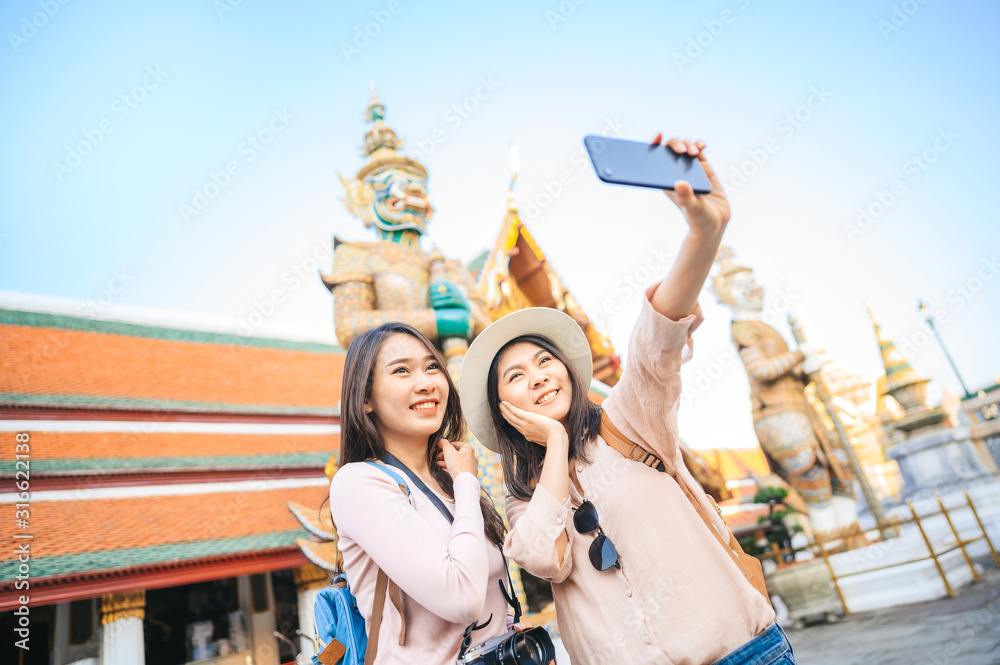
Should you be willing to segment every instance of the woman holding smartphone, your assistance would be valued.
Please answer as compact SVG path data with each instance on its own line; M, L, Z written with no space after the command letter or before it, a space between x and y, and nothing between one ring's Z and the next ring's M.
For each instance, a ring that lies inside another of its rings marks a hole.
M592 363L589 345L578 324L557 310L536 308L515 312L492 324L472 344L463 365L461 384L469 425L483 444L501 453L508 493L507 512L511 527L503 550L528 572L552 582L561 636L574 664L609 663L694 665L783 664L795 661L768 600L748 581L747 570L723 541L729 533L720 516L684 466L678 445L677 414L681 394L680 367L691 355L691 334L702 320L697 301L732 213L720 183L704 154L705 143L672 138L665 149L697 157L712 185L711 193L698 195L682 180L667 195L681 210L690 228L673 266L663 280L646 291L639 319L632 334L624 374L600 408L588 400ZM632 441L644 450L646 465L627 458L608 442Z
M402 592L401 602L385 602L377 644L376 664L454 665L467 628L473 622L481 628L471 633L472 645L507 632L507 602L498 582L507 578L501 550L505 528L491 501L483 495L477 476L478 461L470 444L458 442L464 431L458 395L439 353L425 336L407 324L389 323L360 335L351 343L346 357L341 404L341 465L331 482L330 503L346 573L370 638L379 568ZM391 473L410 487L408 497ZM441 511L446 508L453 517L453 523Z

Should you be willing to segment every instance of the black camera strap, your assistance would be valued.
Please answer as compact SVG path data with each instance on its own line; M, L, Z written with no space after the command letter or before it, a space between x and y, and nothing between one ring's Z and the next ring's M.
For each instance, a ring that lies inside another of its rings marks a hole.
M440 497L429 488L418 476L396 457L387 451L382 458L384 462L403 471L446 518L451 525L454 521L454 517L444 504ZM514 623L520 622L522 612L520 604L515 592L506 557L502 555L504 560L504 565L509 587L504 585L503 580L498 581L507 604L514 610ZM488 624L489 620L481 626L476 626L475 622L470 626L469 633L473 630L478 630Z
M450 524L454 522L454 517L437 494L432 491L418 476L397 458L390 453L386 452L383 458L384 462L399 469L404 472L446 518Z

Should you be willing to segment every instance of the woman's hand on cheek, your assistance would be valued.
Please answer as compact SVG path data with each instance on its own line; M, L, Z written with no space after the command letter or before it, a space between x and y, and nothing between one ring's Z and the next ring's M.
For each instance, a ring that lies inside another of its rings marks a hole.
M506 421L521 433L527 440L540 445L547 446L550 442L564 438L568 439L565 429L561 423L549 417L522 409L506 401L501 401L500 410Z

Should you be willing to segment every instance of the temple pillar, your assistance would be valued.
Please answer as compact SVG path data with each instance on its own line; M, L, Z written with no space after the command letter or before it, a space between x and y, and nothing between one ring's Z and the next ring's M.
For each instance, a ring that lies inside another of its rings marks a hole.
M292 570L297 592L300 631L304 634L300 637L300 663L308 663L315 650L314 606L318 593L329 584L330 575L318 566L309 563Z
M102 623L102 639L99 658L101 665L144 665L144 647L143 624L145 616L145 590L128 592L102 596L101 601Z

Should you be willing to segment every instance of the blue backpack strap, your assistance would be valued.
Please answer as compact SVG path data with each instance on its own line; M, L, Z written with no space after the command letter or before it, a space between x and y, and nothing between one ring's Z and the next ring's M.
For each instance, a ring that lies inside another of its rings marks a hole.
M367 463L374 467L379 469L389 475L405 492L408 498L410 493L408 485L399 473L392 468L388 466L369 461Z
M386 452L384 456L385 463L402 471L406 474L431 502L440 511L451 525L454 521L454 517L444 504L442 500L411 470L397 458L390 453ZM384 467L388 470L389 467Z
M378 642L382 618L382 611L387 595L400 617L400 624L399 645L405 644L406 626L406 620L402 605L400 589L387 575L381 568L377 567L378 572L376 582L375 599L364 663L364 665L373 665L377 652ZM368 463L388 474L397 484L408 498L410 493L408 485L400 475L389 467L369 461Z

